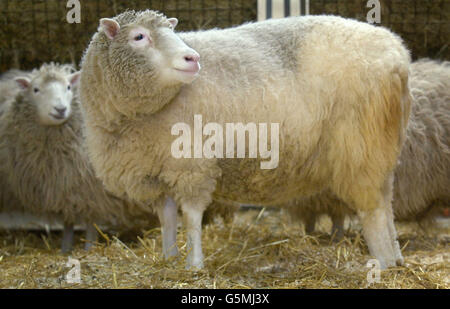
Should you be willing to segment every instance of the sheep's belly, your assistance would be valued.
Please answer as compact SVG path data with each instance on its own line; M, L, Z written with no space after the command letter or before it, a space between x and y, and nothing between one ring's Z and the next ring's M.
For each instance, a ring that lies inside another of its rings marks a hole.
M219 159L219 165L222 170L222 176L218 181L217 188L214 194L217 199L225 201L231 201L241 203L252 203L262 205L270 205L287 202L296 197L313 194L323 189L327 182L318 178L314 179L308 169L303 166L293 166L280 160L280 166L275 169L260 169L260 159Z

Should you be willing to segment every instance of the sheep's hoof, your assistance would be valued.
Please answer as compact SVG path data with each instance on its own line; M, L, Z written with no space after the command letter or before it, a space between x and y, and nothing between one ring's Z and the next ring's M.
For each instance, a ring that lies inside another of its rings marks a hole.
M332 232L331 238L333 243L337 243L343 240L345 235L343 231L337 231L333 233Z
M396 261L396 265L399 266L404 266L404 260L402 257L401 259L397 259Z
M203 259L199 259L192 261L188 260L187 262L186 269L194 271L203 269L204 265L203 263Z
M398 241L395 241L394 243L394 247L396 263L397 266L403 266L404 264L404 259L401 252L400 246Z
M93 243L91 242L86 242L84 248L85 251L89 251L93 246Z
M164 252L164 256L165 260L168 260L174 257L180 256L179 255L179 253L177 247L173 247L168 250Z
M187 270L194 271L199 271L203 269L203 263L201 263L197 265L186 265L185 269Z
M70 244L65 244L63 243L61 248L61 252L64 254L70 253L72 250L72 245Z
M383 259L379 259L380 267L381 270L385 270L389 268L397 266L396 261L395 259L391 259L385 260Z
M401 256L397 256L396 259L396 265L399 266L404 266L404 258L400 255Z

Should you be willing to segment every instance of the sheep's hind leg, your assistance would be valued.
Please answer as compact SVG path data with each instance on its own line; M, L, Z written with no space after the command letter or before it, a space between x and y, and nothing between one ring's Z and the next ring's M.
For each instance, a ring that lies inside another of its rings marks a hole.
M378 260L382 269L395 266L396 264L396 257L389 230L388 216L385 207L377 207L376 209L360 211L359 216L361 220L363 228L363 233L371 254Z
M84 249L87 251L91 249L91 248L97 241L98 234L96 229L92 223L89 223L88 225L87 223L85 237L86 241Z
M164 204L157 208L157 212L158 216L162 229L163 253L166 259L178 255L178 250L176 242L177 230L177 208L175 203L172 198L167 198Z
M73 246L74 234L74 225L72 224L64 223L64 227L62 240L62 244L61 249L62 253L67 253L71 251Z
M391 208L387 210L388 214L388 224L390 236L393 243L394 253L395 253L396 265L400 266L405 264L404 263L404 259L402 255L399 243L397 238L397 234L394 222L394 217L392 209L392 207L389 207Z
M315 213L311 212L305 213L304 221L305 232L307 235L311 235L315 231L316 215Z
M385 194L384 199L386 207L386 211L388 224L388 228L392 245L394 249L396 263L399 267L404 264L404 260L401 251L399 243L397 239L397 234L394 222L394 216L392 207L393 193L393 182L394 176L391 175L385 184L384 190Z
M202 242L201 238L202 232L202 226L203 208L190 207L183 205L183 213L184 221L186 225L187 233L187 248L188 252L186 269L196 268L200 269L203 268L203 261Z
M399 266L404 264L404 260L401 251L399 243L397 239L397 234L394 222L394 216L392 207L394 184L393 186L394 180L394 175L392 172L386 180L382 189L383 195L383 202L384 200L383 208L385 212L386 216L387 225L388 231L390 238L390 242L394 251L395 264Z
M345 216L341 215L342 214L336 215L336 214L332 216L332 229L331 234L338 241L343 239L344 235L344 226Z

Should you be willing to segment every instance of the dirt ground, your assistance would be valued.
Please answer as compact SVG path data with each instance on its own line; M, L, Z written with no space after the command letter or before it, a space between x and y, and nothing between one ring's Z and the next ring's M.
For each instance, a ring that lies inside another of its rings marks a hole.
M219 220L205 227L203 237L205 268L200 271L189 271L184 269L186 253L184 229L179 230L178 245L181 253L179 257L165 262L161 257L161 240L159 228L139 233L113 234L107 232L99 238L98 244L89 252L83 250L82 232L76 235L76 246L70 257L80 262L81 283L69 283L66 276L71 270L66 264L70 255L62 255L59 250L61 233L0 231L0 288L357 288L424 288L429 289L450 287L450 235L448 230L427 232L413 224L398 224L399 237L406 264L402 267L397 267L381 272L378 282L369 283L367 262L370 258L358 224L351 221L345 239L336 242L327 232L330 227L329 219L322 220L317 233L312 236L304 235L302 225L289 222L289 218L282 212L263 209L237 213L232 223L226 224Z

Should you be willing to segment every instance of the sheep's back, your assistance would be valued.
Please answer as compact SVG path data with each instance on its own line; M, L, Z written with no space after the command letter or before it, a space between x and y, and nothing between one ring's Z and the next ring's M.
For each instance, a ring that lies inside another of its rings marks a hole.
M201 114L204 122L231 123L280 123L280 161L277 169L269 171L259 169L260 159L222 159L218 164L224 172L218 187L218 194L222 199L230 198L239 202L265 204L286 202L301 191L305 194L313 194L334 182L339 183L342 177L350 178L367 164L385 164L374 169L381 175L374 175L373 179L384 179L382 173L394 167L400 149L409 112L409 103L407 82L408 76L409 54L398 37L386 30L337 17L309 17L289 18L245 25L230 29L180 34L181 38L201 54L202 70L197 80L183 89L166 114L171 121L192 124L192 114ZM364 151L371 154L373 162L368 163ZM391 118L386 121L386 112ZM351 145L345 149L346 141ZM359 147L366 150L355 151ZM381 93L391 98L382 97ZM373 141L370 146L366 141Z

